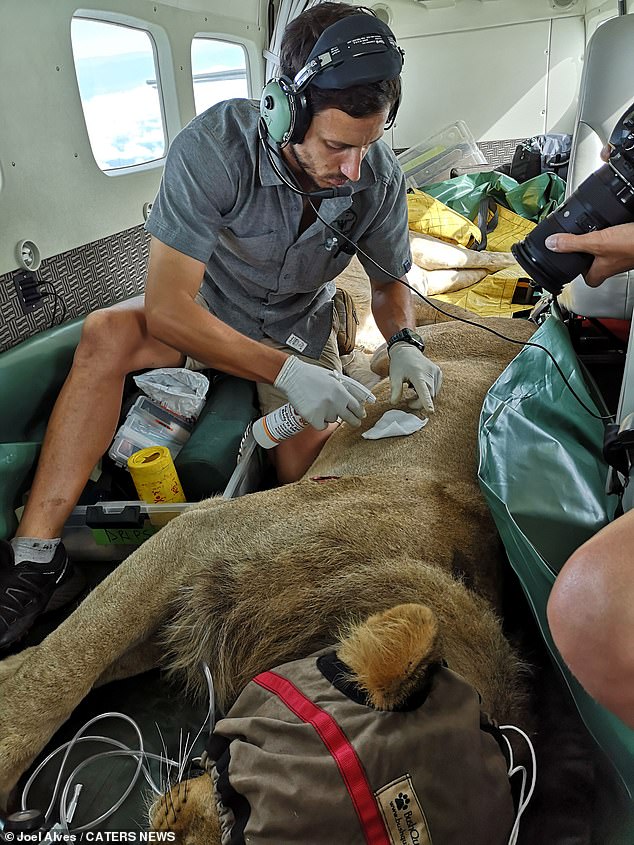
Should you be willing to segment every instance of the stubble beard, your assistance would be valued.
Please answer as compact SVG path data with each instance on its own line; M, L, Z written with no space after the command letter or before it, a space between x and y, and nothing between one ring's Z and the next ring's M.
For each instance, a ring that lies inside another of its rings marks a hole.
M314 171L310 163L303 159L296 149L296 145L290 144L289 147L289 151L296 165L300 168L303 179L306 181L306 189L311 190L320 189L322 186L315 180Z

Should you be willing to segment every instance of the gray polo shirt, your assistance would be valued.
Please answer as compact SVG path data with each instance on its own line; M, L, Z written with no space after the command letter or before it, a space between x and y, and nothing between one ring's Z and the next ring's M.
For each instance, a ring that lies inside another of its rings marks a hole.
M173 141L167 156L162 182L145 229L167 245L206 264L201 293L214 315L255 341L267 336L317 360L331 331L334 278L348 265L352 255L340 249L343 238L333 245L334 233L318 219L298 237L303 199L283 184L272 168L258 138L259 103L238 98L217 104L192 120ZM391 148L379 141L367 152L352 196L322 200L319 211L323 218L349 237L382 266L399 278L411 267L404 179ZM358 256L373 281L396 283L363 256Z

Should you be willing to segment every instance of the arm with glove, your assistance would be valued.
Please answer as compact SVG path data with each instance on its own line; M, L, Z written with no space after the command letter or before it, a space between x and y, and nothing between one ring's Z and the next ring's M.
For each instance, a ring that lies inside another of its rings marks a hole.
M286 360L275 379L274 386L284 393L295 410L314 428L321 431L339 418L354 427L358 427L365 416L364 402L369 400L374 401L372 394L358 382L335 371L302 360L290 355Z
M401 400L404 384L410 384L417 395L407 403L412 410L422 410L429 414L434 410L433 399L440 389L442 382L442 370L424 355L424 342L416 332L410 290L397 282L381 283L371 280L372 290L372 309L377 325L388 343L389 367L389 374L391 385L391 403L396 404Z

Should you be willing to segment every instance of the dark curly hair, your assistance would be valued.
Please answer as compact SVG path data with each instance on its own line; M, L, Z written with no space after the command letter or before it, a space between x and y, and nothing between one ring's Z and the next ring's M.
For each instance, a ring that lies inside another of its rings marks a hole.
M313 115L329 108L337 108L352 117L363 117L375 114L387 109L388 113L388 125L393 121L401 96L401 79L399 75L394 79L352 86L344 89L324 89L309 85L305 92ZM327 27L346 17L359 14L365 10L345 3L324 2L307 10L289 23L285 30L280 49L280 65L282 74L292 80L305 64L318 38Z

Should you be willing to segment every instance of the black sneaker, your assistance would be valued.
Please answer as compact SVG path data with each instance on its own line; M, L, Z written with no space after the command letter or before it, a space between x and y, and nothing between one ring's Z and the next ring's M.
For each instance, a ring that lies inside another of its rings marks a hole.
M57 609L69 602L80 592L83 586L83 578L75 572L62 543L58 545L52 560L47 564L24 561L16 565L14 561L14 550L9 542L0 540L0 649L9 647L20 639L26 634L40 614Z

